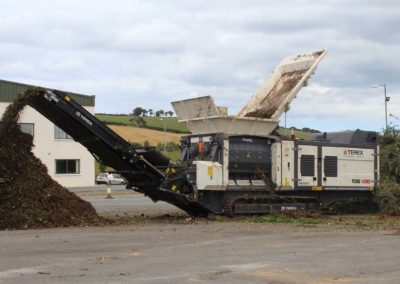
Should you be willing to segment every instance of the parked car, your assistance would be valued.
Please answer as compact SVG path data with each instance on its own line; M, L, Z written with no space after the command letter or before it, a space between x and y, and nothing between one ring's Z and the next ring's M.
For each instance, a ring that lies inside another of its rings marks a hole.
M112 183L113 184L115 184L122 185L127 183L125 179L120 175L115 173L112 173L113 178ZM107 182L107 173L100 173L96 178L96 184L106 184Z

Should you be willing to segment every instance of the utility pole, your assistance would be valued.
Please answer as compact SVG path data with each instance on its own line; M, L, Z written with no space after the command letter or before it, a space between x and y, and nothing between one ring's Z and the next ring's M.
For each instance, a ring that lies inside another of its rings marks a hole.
M388 124L387 113L387 102L390 101L390 97L387 97L386 84L381 84L379 85L375 85L371 86L374 88L383 87L384 89L384 97L385 113L385 132L388 128Z
M285 111L284 122L284 127L285 129L284 134L286 137L287 133L286 134L287 131L287 125L286 124L287 120L286 119L287 111Z
M166 122L165 118L160 118L159 120L163 121L163 125L164 139L164 144L163 142L164 146L164 153L166 153Z

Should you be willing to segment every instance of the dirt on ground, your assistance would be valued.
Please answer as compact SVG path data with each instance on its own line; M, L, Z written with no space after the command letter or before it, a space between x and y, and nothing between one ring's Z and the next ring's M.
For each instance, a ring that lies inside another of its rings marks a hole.
M18 120L21 112L33 95L45 91L37 88L28 90L18 96L14 103L8 106L0 122L0 229L20 229L44 227L82 226L103 223L104 219L98 215L92 205L69 191L51 178L45 165L32 153L33 139L31 135L21 132L18 124Z
M244 216L229 217L225 216L215 216L212 218L194 218L182 213L156 215L146 214L139 214L136 212L113 212L102 213L104 217L113 221L113 225L132 225L136 226L161 225L171 224L180 225L192 225L222 223L233 224L238 226L246 224L273 224L277 229L282 228L290 228L293 230L310 229L323 232L336 231L336 232L343 231L349 232L356 231L374 231L391 230L393 235L400 235L400 218L396 216L362 214L346 215L329 215L316 213L310 214L306 213L288 214L284 214L280 213L264 215Z

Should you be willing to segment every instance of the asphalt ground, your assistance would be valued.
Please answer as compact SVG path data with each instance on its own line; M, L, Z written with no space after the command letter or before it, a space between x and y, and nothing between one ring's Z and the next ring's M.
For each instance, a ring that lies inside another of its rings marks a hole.
M93 187L70 188L70 190L93 205L99 214L109 216L117 214L123 214L125 213L131 215L144 216L160 216L168 214L183 214L183 211L168 203L162 201L154 202L149 198L140 193L138 193L132 190L126 190L124 185L111 185L111 193L112 199L107 199L106 196L107 185L97 185Z
M0 283L207 283L399 283L400 273L398 262L400 255L400 236L393 232L380 232L360 231L350 232L307 229L286 225L260 224L247 224L232 222L219 223L202 221L197 223L151 224L131 226L115 226L100 228L69 228L4 232L0 232Z
M278 224L247 222L232 218L222 221L194 220L168 204L155 203L139 194L128 193L123 189L113 189L113 199L105 199L104 187L95 187L91 189L70 189L93 204L101 215L128 214L140 217L133 223L100 227L74 228L61 228L38 230L0 231L0 283L204 283L400 283L400 269L398 264L400 257L400 233L398 221L392 228L370 230L329 225L303 226L296 224Z

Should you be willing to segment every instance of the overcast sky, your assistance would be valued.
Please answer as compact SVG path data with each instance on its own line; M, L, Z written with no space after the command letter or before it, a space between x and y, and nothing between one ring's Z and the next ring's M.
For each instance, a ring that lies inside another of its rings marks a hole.
M218 105L227 106L230 114L236 114L282 59L287 56L323 48L329 51L311 79L308 87L302 89L287 115L287 126L308 127L326 131L352 129L381 130L385 122L383 88L370 88L375 84L386 84L389 97L388 112L400 117L400 1L364 1L303 1L221 0L217 1L139 0L114 0L110 1L88 0L41 1L27 0L0 0L0 78L96 96L96 112L117 113L129 113L137 106L147 108L169 110L171 101L211 94ZM389 116L389 123L400 125L400 121Z

